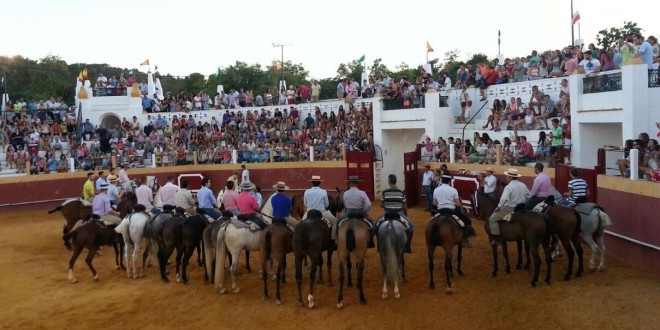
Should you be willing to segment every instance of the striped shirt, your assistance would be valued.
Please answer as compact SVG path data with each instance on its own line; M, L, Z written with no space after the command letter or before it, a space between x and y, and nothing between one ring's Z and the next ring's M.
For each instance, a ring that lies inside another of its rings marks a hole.
M385 211L390 212L399 212L403 211L403 207L405 202L405 196L404 192L396 188L390 188L382 191L382 199Z
M581 197L585 197L587 196L587 192L588 186L585 180L584 180L580 178L576 178L571 180L568 182L568 188L570 192L571 190L571 196L568 197L568 200L575 202L577 198Z

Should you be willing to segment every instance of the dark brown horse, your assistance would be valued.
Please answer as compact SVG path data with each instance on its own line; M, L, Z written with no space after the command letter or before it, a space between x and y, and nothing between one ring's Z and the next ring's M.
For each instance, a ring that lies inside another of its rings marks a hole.
M301 290L303 258L309 257L311 261L309 280L308 307L312 309L315 305L313 294L317 268L321 266L323 261L322 256L323 251L327 251L327 265L329 285L332 285L331 272L333 250L330 245L331 237L330 228L322 219L322 213L316 209L308 211L306 220L298 224L294 230L292 241L293 250L295 257L295 276L297 284L298 294L298 305L302 307L303 303Z
M457 272L459 276L465 276L461 269L462 253L462 247L460 244L462 237L462 230L456 222L452 219L451 215L436 214L427 224L425 232L426 242L428 253L430 284L430 288L435 288L433 272L434 270L434 255L437 246L441 246L445 252L445 260L444 265L447 283L446 288L446 293L452 293L451 278L453 275L452 254L454 245L458 245L457 264Z
M271 258L276 265L275 275L276 287L276 304L281 304L280 288L280 284L285 282L286 254L292 252L292 234L287 227L286 219L281 218L274 218L273 223L264 229L259 241L262 278L264 285L264 289L263 294L265 299L269 297L268 290L268 273L267 266L268 262Z
M536 212L527 211L523 210L516 210L512 217L511 221L500 221L499 224L501 233L501 237L505 242L502 246L503 253L506 264L506 273L510 275L510 267L506 242L524 240L529 247L534 263L534 270L530 286L535 287L538 280L541 262L539 251L539 244L543 247L546 259L547 271L545 283L549 284L551 277L551 267L552 259L549 244L551 228L547 228L549 222L544 215ZM485 219L488 219L498 205L496 201L489 196L479 192L477 198L480 211ZM498 262L497 245L492 245L492 251L494 267L492 274L493 278L497 276L498 268ZM487 234L490 235L489 221L485 221L484 226Z
M71 243L66 239L67 235L75 225L78 222L82 220L86 220L90 218L92 214L92 203L85 201L81 198L75 198L73 199L68 199L54 209L48 211L49 214L60 211L65 219L65 223L63 227L63 238L65 247L70 250L72 249Z
M179 223L183 220L181 215L165 212L158 215L148 222L145 229L145 235L147 239L147 247L144 252L143 256L143 260L147 260L146 259L155 245L158 249L157 253L159 264L161 279L165 284L169 282L166 271L166 266L169 259L177 245L178 235L178 230Z
M548 217L551 223L551 227L554 231L553 234L557 237L564 247L568 260L567 272L564 276L563 280L570 280L573 271L574 247L578 256L578 268L575 274L576 277L581 277L583 270L583 251L579 239L581 224L581 216L576 210L562 205L554 204L554 197L550 196L546 200L542 205L546 203L547 207L543 211Z
M187 272L187 267L190 259L196 248L199 250L200 241L201 241L203 233L207 226L207 221L204 215L198 214L197 215L185 218L179 224L177 231L177 244L176 267L176 272L177 282L188 283ZM178 215L182 216L183 210L177 207ZM179 268L181 265L181 273L179 273ZM197 252L200 256L204 253Z
M336 193L333 197L329 196L329 202L328 211L329 211L337 218L339 218L339 213L343 211L345 207L344 208L343 196L344 192L340 188L336 187Z
M78 257L85 247L89 251L85 260L92 273L95 281L101 280L92 263L94 257L99 249L101 245L114 245L117 260L116 269L120 268L125 269L122 257L124 245L120 235L115 232L116 225L106 227L99 221L88 221L79 227L74 231L69 232L63 237L67 240L71 239L73 246L73 253L70 259L69 264L68 280L72 283L78 282L73 273L73 268Z
M216 238L221 227L224 222L232 218L232 213L228 211L223 211L221 218L213 222L204 229L203 236L204 255L205 265L204 264L205 272L205 283L212 283L214 277L215 265Z
M305 211L304 198L303 194L297 194L292 197L292 199L291 216L295 218L296 220L301 221L305 214Z
M348 260L351 254L354 256L357 270L357 282L359 294L360 304L366 304L366 300L363 290L363 274L365 263L365 258L371 234L369 227L366 221L366 214L359 212L351 212L347 219L343 220L339 229L337 239L337 244L339 268L339 289L337 301L337 309L343 308L344 267ZM352 287L351 273L349 268L347 287Z

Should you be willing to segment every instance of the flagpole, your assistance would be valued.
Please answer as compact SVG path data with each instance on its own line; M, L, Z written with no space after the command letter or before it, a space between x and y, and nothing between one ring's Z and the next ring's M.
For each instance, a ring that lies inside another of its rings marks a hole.
M573 17L574 13L573 10L573 0L571 0L571 8L570 6L571 14L571 45L574 46L575 46L574 29Z
M581 31L580 22L578 22L578 39L581 39Z

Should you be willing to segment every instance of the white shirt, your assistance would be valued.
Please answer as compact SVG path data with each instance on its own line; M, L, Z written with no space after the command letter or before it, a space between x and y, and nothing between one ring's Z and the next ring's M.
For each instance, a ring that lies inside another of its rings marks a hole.
M446 184L442 184L436 188L433 193L433 199L437 201L437 210L444 208L451 209L455 209L456 207L455 203L455 199L459 197L458 193L456 189Z
M177 199L177 194L179 190L179 187L170 182L169 182L159 189L161 199L163 204L174 205L176 205Z
M600 61L596 59L592 59L591 61L587 61L586 59L580 62L579 65L583 67L585 72L585 74L590 74L595 71L596 68L601 66L601 65Z
M492 193L495 191L497 182L497 178L493 175L492 174L487 176L484 179L485 186L484 187L484 193Z
M425 172L424 171L422 185L425 186L430 185L432 180L434 176L434 172L431 170L429 170Z
M526 199L530 194L529 190L526 185L518 180L513 180L505 187L499 203L498 207L508 206L509 207L515 208L518 204L526 202Z
M242 172L242 181L240 182L250 182L250 178L249 171L248 169L244 169Z
M446 77L443 85L442 88L451 88L451 80L448 76L447 79Z

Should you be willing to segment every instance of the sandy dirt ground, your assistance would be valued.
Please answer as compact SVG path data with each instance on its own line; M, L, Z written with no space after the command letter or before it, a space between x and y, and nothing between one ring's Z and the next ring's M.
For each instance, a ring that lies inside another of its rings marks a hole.
M579 327L599 329L660 329L660 276L643 271L609 257L606 272L586 272L584 277L566 282L559 281L566 267L565 256L554 264L552 285L541 284L534 289L528 287L529 271L514 270L509 276L501 272L498 278L490 278L492 260L480 220L475 223L479 236L473 240L474 248L464 250L463 269L467 276L454 279L454 295L444 294L443 252L439 247L436 259L436 290L429 289L427 256L422 229L430 216L420 209L413 209L410 213L418 229L413 242L413 255L407 255L406 265L409 282L401 287L402 299L381 299L382 276L376 250L368 250L365 274L365 291L368 303L364 306L359 304L356 288L345 289L344 310L336 310L337 280L338 275L335 260L333 272L334 287L317 286L315 298L318 307L312 310L297 306L292 255L288 258L287 283L283 288L283 305L276 305L273 299L264 301L258 271L246 274L242 260L239 282L241 293L221 295L203 282L203 269L193 263L189 270L190 284L186 286L174 282L173 270L168 285L161 282L155 268L149 268L146 278L128 279L124 271L114 270L114 254L111 247L104 247L94 263L102 279L97 283L84 262L85 251L74 267L79 283L71 285L67 280L68 260L72 254L64 248L61 238L62 216L57 213L48 216L45 208L16 213L0 212L0 329L91 329L95 328L146 329L205 328L234 329L349 329L354 328L393 329L560 328ZM254 252L251 259L252 268L258 270L258 252Z

